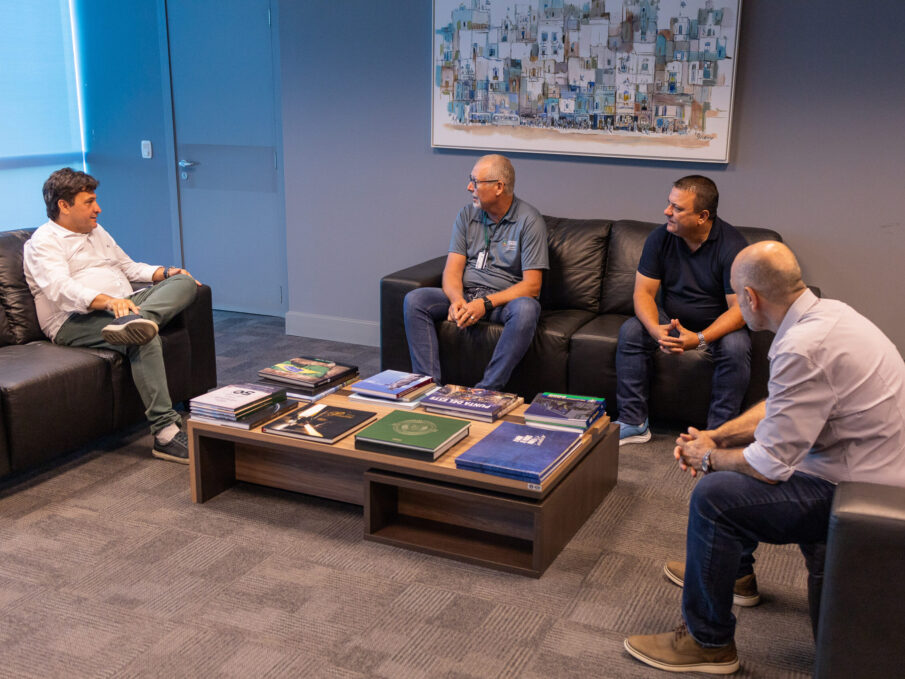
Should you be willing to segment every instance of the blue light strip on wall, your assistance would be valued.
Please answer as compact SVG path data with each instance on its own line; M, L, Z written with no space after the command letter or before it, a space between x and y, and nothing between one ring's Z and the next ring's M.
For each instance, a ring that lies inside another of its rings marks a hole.
M75 77L77 107L79 122L81 149L81 156L82 170L87 172L86 155L86 142L84 118L84 112L81 94L81 86L82 80L79 43L75 19L74 0L69 0L68 4L69 12L69 20L72 42Z

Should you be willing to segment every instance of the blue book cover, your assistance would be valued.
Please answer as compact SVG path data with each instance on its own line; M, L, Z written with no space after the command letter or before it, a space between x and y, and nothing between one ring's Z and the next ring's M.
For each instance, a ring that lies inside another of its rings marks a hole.
M465 469L538 483L544 480L575 447L580 439L582 433L551 430L508 422L504 422L469 449L456 458L456 467Z
M418 374L392 370L385 370L377 374L357 382L349 387L350 391L364 393L375 393L379 395L396 396L402 395L432 381L430 377Z

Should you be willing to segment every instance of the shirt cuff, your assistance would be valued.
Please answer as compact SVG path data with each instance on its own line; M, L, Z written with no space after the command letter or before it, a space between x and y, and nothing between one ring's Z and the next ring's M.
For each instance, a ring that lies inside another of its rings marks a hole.
M755 441L747 446L743 452L745 459L752 468L766 478L772 481L786 481L793 475L794 469L776 458L761 444Z
M157 266L144 264L141 273L141 277L135 280L135 282L153 282L153 275L160 267L167 268L166 265Z
M83 293L83 295L79 301L84 305L81 309L63 309L67 311L73 311L79 313L89 313L93 311L91 304L98 295L103 294L102 292L86 288Z

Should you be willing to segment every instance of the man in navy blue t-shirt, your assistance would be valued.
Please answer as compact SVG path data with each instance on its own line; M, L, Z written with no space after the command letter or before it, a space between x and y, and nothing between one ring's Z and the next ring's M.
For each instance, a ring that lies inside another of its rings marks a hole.
M704 176L692 175L678 180L673 184L664 213L668 221L652 232L645 243L636 275L633 299L636 316L624 323L620 330L616 359L620 444L647 442L651 436L648 425L648 396L653 354L658 350L670 355L697 350L705 353L715 363L707 429L712 429L738 415L750 377L750 338L730 284L730 270L735 257L748 243L736 229L717 216L718 190L714 182ZM655 300L659 290L661 297L660 307Z

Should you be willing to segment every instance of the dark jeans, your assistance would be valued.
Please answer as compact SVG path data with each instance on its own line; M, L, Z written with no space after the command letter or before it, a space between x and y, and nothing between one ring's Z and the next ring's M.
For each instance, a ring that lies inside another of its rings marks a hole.
M503 324L503 331L485 370L483 378L475 387L499 390L508 382L512 372L527 351L533 338L540 312L540 304L535 298L520 297L502 306L496 307L485 320ZM447 319L450 302L441 288L419 288L407 293L404 302L404 320L413 372L429 375L439 383L441 374L436 322ZM469 300L495 292L491 290L474 289L466 292L465 298Z
M653 357L660 347L635 316L621 325L618 342L616 360L617 384L617 401L619 421L628 425L641 425L647 418ZM751 340L747 328L742 328L710 343L704 353L714 365L707 429L713 429L738 415L749 383L750 371ZM666 324L670 320L661 309L659 323Z
M740 473L725 471L706 475L697 484L691 496L687 533L685 577L682 600L683 617L693 637L703 646L724 646L734 638L735 617L732 613L733 588L736 578L750 573L753 562L751 555L758 543L785 544L797 543L804 556L809 573L808 588L809 607L815 639L823 577L826 542L831 505L836 486L828 481L797 472L786 482L770 484Z

